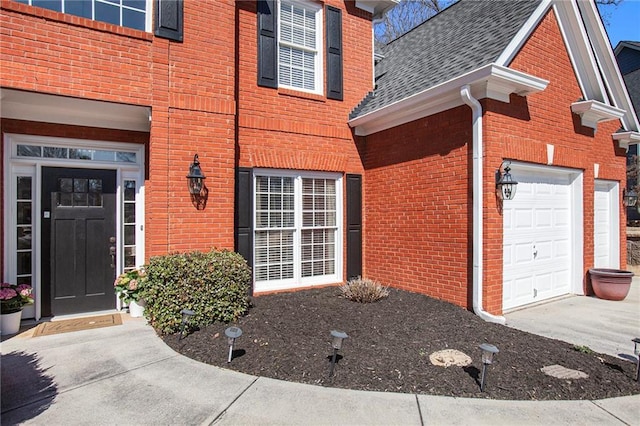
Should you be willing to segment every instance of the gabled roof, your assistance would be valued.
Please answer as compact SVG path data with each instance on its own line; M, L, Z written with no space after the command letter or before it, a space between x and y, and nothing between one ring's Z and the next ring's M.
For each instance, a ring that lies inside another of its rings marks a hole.
M627 87L628 92L632 103L636 113L640 112L640 69L631 72L624 75L623 78Z
M620 51L621 50L626 47L635 50L640 51L640 41L630 41L626 40L628 41L620 41L616 47L615 46L614 53L617 55Z
M377 78L375 91L365 98L361 104L352 112L350 118L354 118L393 103L448 80L496 61L542 0L478 1L467 1L461 0L382 48L380 53L385 57L375 68L384 68L385 72Z
M461 105L460 89L468 85L476 99L490 98L509 103L509 93L525 96L545 89L548 82L532 75L519 72L507 67L547 13L552 10L555 14L584 99L620 118L626 130L637 133L639 125L596 7L594 1L564 0L526 0L492 1L461 0L383 48L381 53L383 58L376 66L376 88L350 113L349 122L358 135L367 135Z

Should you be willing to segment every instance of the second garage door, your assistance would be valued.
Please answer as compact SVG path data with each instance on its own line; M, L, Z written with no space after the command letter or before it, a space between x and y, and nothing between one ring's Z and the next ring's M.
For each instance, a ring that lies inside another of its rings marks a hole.
M571 173L547 167L531 169L521 168L514 164L511 171L515 179L519 182L515 198L504 202L503 207L504 241L504 254L503 277L504 281L503 300L503 309L510 309L535 302L569 293L571 289L572 253L572 231L573 227Z

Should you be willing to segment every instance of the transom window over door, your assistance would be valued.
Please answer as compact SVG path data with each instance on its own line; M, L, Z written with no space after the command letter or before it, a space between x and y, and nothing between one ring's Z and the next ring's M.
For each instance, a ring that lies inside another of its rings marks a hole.
M341 202L341 181L339 177L320 174L306 176L302 174L278 175L265 172L255 172L255 205L254 268L256 290L260 291L295 287L299 285L310 285L338 282L341 275L339 258L340 244Z
M278 80L280 86L317 93L322 92L322 66L320 53L322 32L321 23L321 8L315 4L298 2L281 1L279 9L278 42Z

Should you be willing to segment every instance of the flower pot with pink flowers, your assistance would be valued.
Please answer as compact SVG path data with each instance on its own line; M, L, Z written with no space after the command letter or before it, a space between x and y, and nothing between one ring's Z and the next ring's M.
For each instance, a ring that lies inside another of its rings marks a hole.
M133 269L126 271L119 276L114 282L114 289L119 298L129 307L129 312L132 317L142 317L144 313L144 300L140 297L140 293L146 281L146 274L145 269L141 267L142 268Z
M15 334L19 331L22 312L22 310L25 305L33 303L32 292L32 287L27 284L18 284L2 283L0 286L0 333L3 335Z

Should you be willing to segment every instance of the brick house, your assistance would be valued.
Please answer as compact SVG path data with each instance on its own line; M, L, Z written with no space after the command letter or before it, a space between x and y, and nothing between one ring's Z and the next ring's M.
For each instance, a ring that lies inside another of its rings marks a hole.
M3 241L3 280L33 283L37 302L25 310L23 318L112 309L117 305L111 287L114 275L167 252L228 248L242 253L253 267L255 293L337 284L359 273L393 286L425 293L473 309L487 319L500 321L502 310L565 293L582 293L588 267L595 265L617 266L624 263L620 199L626 145L638 137L638 125L593 3L539 1L458 3L386 47L374 70L371 21L397 1L128 1L47 2L2 0L0 14ZM495 199L495 172L508 164L519 185L514 200ZM202 191L190 195L185 178L196 156L206 177Z

